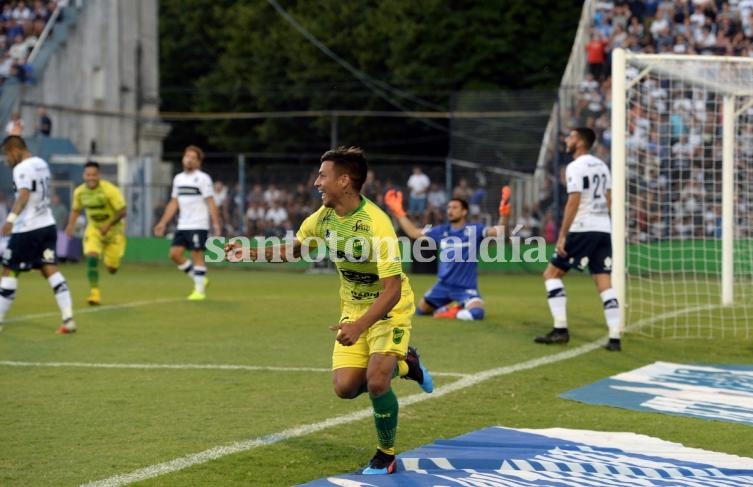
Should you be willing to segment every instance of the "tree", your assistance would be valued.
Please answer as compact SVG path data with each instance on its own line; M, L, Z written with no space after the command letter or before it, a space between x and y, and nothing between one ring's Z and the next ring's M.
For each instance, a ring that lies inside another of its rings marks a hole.
M308 110L448 110L450 97L459 90L478 89L556 88L568 57L582 4L550 0L504 0L474 1L414 0L348 1L331 0L282 2L285 15L273 8L274 2L236 2L228 0L161 0L160 9L162 110L230 112ZM165 151L180 150L196 131L215 149L226 151L264 151L319 154L330 142L330 118L272 119L261 120L229 120L177 125L167 141ZM397 154L447 155L448 122L440 120L375 119L365 118L338 119L339 141L373 146L372 151ZM291 24L285 13L334 54L324 53Z

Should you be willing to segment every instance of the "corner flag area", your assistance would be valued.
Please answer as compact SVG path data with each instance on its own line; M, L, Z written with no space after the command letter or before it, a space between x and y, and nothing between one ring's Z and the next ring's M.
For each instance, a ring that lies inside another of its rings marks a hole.
M490 427L454 438L438 440L431 444L398 455L398 468L396 474L380 476L367 476L356 474L334 476L303 484L310 487L464 486L470 487L539 486L716 486L730 486L753 485L753 459L687 447L645 435L556 428L548 429L515 429L500 427Z

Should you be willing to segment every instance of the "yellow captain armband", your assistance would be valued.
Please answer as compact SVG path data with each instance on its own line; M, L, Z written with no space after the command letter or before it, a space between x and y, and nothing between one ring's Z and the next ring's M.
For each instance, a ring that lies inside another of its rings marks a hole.
M18 216L16 213L11 212L11 213L8 214L5 221L7 222L5 223L10 223L12 224L17 220Z

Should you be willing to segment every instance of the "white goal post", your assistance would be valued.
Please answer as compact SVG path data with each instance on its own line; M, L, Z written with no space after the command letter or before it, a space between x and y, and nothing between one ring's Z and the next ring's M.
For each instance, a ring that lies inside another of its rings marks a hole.
M611 143L613 242L613 285L623 306L623 322L628 328L653 335L710 338L724 336L749 337L753 313L753 121L753 58L694 55L636 54L616 48L612 54L612 84Z

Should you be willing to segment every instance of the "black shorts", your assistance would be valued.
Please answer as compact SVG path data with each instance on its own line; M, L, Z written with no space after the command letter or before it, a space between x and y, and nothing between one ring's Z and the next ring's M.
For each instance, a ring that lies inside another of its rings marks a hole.
M54 224L50 226L41 228L26 232L11 234L6 248L2 256L2 265L15 271L27 271L40 268L44 265L55 265L57 261L55 250L57 241L57 230Z
M612 255L611 234L602 232L578 232L576 233L568 233L565 244L566 257L562 258L555 252L550 260L551 264L560 269L566 271L573 269L582 271L587 267L591 274L611 273L612 267Z
M171 246L183 247L190 250L206 250L206 242L208 238L208 230L177 230L174 235Z

